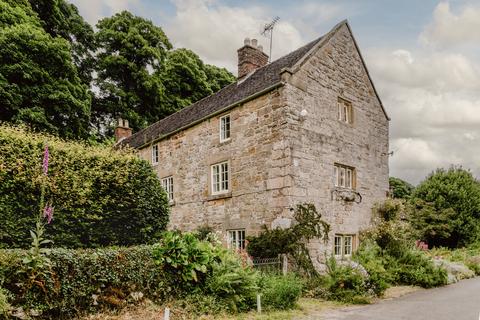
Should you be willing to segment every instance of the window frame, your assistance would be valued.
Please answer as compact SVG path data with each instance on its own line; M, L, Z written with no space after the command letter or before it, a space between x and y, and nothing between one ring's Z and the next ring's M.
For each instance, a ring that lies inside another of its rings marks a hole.
M356 189L356 169L353 167L345 165L338 163L334 163L334 168L333 172L334 178L334 186L338 188L342 188L352 190Z
M230 192L230 164L228 160L212 164L210 167L210 177L211 181L210 186L212 196L213 195L218 195L225 194ZM218 168L218 172L216 169L214 168ZM218 176L218 182L216 177ZM226 170L224 169L226 165Z
M340 258L351 257L354 250L355 236L354 234L335 234L334 239L334 246L333 251L334 255L336 258Z
M219 119L219 138L220 142L225 142L231 140L231 118L230 114L222 115Z
M228 230L227 231L227 246L229 249L240 250L245 250L246 242L246 230L244 229L230 229Z
M153 144L151 150L151 159L152 165L157 165L159 162L159 149L158 144Z
M337 120L343 123L349 124L353 124L353 109L352 102L343 98L339 97L338 96L337 103Z
M168 199L169 203L170 203L174 201L174 185L173 176L171 175L161 179L161 182L162 186L167 194Z

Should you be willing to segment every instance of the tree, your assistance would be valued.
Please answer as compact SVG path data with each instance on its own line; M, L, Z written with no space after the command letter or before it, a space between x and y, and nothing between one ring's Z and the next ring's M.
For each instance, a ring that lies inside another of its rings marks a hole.
M407 199L410 198L411 194L414 189L414 186L407 182L399 178L394 177L390 177L389 182L390 190L392 190L393 194L393 198L403 199Z
M133 15L126 10L111 17L100 20L97 25L98 31L95 36L99 49L96 62L96 69L98 76L96 83L100 90L100 94L95 101L94 109L96 118L112 117L110 118L122 117L128 119L133 129L137 130L170 114L171 110L165 110L163 103L165 99L165 88L158 75L161 71L168 51L172 46L161 28L156 26L150 21Z
M97 24L98 30L96 36L99 52L97 57L96 70L98 74L97 85L101 92L95 99L93 108L97 122L104 124L110 120L120 117L128 119L134 130L139 130L217 91L223 87L235 81L235 77L225 69L205 64L195 53L187 49L181 49L171 50L172 46L161 28L156 26L152 22L124 11L109 18L105 18Z
M28 3L19 1L19 5L11 5L9 1L0 0L0 62L0 121L23 122L36 129L50 132L68 138L85 137L88 133L88 127L91 99L87 86L83 84L79 77L71 56L69 43L61 38L54 38L44 31L37 17L33 15Z
M78 9L72 4L68 3L64 0L29 0L31 6L38 16L44 30L54 38L59 36L68 41L71 45L71 49L74 63L76 66L80 77L85 85L89 86L92 79L93 65L93 53L95 49L94 32L92 28L83 18L78 12Z
M427 240L429 245L434 246L439 246L458 247L470 244L478 240L480 236L480 183L474 178L470 172L461 168L453 167L447 170L443 169L438 169L419 184L413 193L411 201L416 207L412 214L412 223L420 232L423 236L423 240Z

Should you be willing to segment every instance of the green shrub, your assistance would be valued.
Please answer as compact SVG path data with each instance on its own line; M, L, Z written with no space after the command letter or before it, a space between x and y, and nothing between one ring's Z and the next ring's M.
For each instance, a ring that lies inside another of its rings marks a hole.
M56 247L99 247L113 245L129 245L155 242L166 227L168 220L169 208L166 196L156 175L150 165L129 151L117 151L100 147L88 147L79 143L66 142L50 136L29 133L21 129L0 125L0 211L2 215L2 222L0 226L0 248L25 248L30 246L30 237L29 230L34 227L35 214L39 209L38 199L40 192L41 158L45 141L48 143L50 151L50 164L46 198L52 200L55 210L53 223L47 226L45 238L53 240Z
M233 252L211 242L201 241L193 233L166 232L161 242L153 247L153 255L157 263L169 277L172 286L178 292L182 292L212 295L228 307L229 311L236 312L251 309L255 302L255 294L257 290L258 275L251 267L244 265L240 257Z
M205 287L205 292L218 298L224 304L228 306L228 310L232 312L244 311L249 310L255 307L259 276L251 267L244 266L242 261L237 255L232 252L218 247L216 254L218 258L213 260L211 273L207 277Z
M335 258L333 256L327 260L327 274L322 277L325 297L330 300L334 300L351 303L368 303L370 295L368 285L366 281L366 277L358 270L346 265L339 265Z
M480 240L480 183L471 172L460 167L452 167L447 170L443 169L438 169L421 182L412 194L412 202L417 207L411 218L412 224L421 235L421 239L427 242L430 247L442 246L452 248L457 248L475 243Z
M373 292L376 296L381 296L394 280L394 275L390 274L386 269L386 260L381 255L381 247L370 241L364 241L359 248L354 254L353 259L362 265L368 273L367 285Z
M0 286L0 319L7 319L10 310L10 306L8 302L7 296L3 289Z
M274 309L285 310L294 308L302 293L303 285L303 280L294 274L289 274L285 276L279 275L263 274L260 281L262 307L266 310L272 310Z
M51 261L51 269L44 271L43 276L32 279L28 273L23 272L22 258L27 254L25 250L0 250L0 285L7 290L13 297L10 302L14 308L21 307L28 312L34 310L41 312L41 318L47 318L60 319L73 317L79 313L90 312L105 308L119 308L135 300L135 292L141 292L144 297L159 301L169 294L168 282L163 272L155 263L151 255L152 246L138 246L129 248L81 249L52 249L49 257Z
M322 219L322 215L317 210L314 204L307 203L297 205L295 209L293 226L283 229L278 229L268 230L264 225L264 231L256 237L247 237L249 242L247 248L248 253L253 257L270 258L276 257L280 254L287 254L293 259L299 270L308 275L315 276L317 273L314 267L306 244L311 240L314 239L327 241L330 225Z

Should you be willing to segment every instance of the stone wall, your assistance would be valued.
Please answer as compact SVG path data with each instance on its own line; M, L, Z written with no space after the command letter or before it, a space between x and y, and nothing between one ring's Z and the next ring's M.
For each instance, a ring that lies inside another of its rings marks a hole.
M370 226L372 209L375 203L385 199L388 188L388 120L369 80L348 27L344 25L323 47L304 63L297 72L290 76L284 91L288 107L287 116L289 124L285 134L292 151L292 171L293 186L288 193L291 203L314 202L332 228L329 243L311 242L310 247L311 253L319 263L323 262L325 250L329 256L333 249L333 239L335 234L349 234L356 235L354 240L358 246L358 232ZM361 203L338 200L336 191L341 191L334 184L334 163L338 163L356 168L356 190L361 196ZM353 123L349 124L337 120L337 102L339 97L351 101L353 112ZM306 117L301 116L302 109L306 111Z
M375 94L347 26L343 25L322 47L309 58L292 74L284 72L285 85L229 111L231 118L231 141L219 143L219 119L223 114L211 118L159 142L159 164L155 167L160 178L172 175L174 179L174 201L169 228L185 230L192 230L204 225L212 226L226 237L226 230L245 228L247 236L257 234L265 224L270 227L288 224L292 216L292 209L298 203L313 202L331 225L330 243L311 242L309 247L315 262L320 267L326 252L332 254L334 234L354 234L358 242L358 232L370 225L372 205L385 198L388 187L388 121ZM339 163L356 168L356 189L362 199L360 203L336 200L333 173L334 163ZM209 189L210 166L221 161L229 161L231 169L231 193L220 197L213 197ZM348 124L337 120L337 102L339 97L351 101L353 110L353 124ZM151 147L140 150L141 157L151 160Z
M222 232L226 238L226 230L245 228L248 236L257 233L265 223L269 226L276 212L281 212L286 204L279 190L285 184L284 167L287 161L282 149L282 132L281 127L285 125L285 104L280 88L267 94L174 135L159 142L159 164L154 167L160 178L172 175L174 182L174 201L169 225L170 229L193 230L204 225L208 225ZM231 192L222 196L212 196L209 188L210 182L210 166L221 161L230 161ZM219 133L219 117L230 113L231 121L231 140L220 144ZM151 161L151 146L138 151L144 159Z

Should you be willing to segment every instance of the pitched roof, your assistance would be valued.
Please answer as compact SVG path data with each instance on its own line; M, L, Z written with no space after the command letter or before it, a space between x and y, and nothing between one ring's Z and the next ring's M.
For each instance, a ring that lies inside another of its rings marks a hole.
M290 68L293 66L323 38L321 37L259 69L258 69L245 79L238 81L227 86L215 93L159 121L144 129L121 141L120 144L138 148L153 141L167 136L183 128L190 126L207 117L223 110L251 96L259 93L281 82L281 71L286 68Z
M198 123L209 117L213 116L249 99L253 98L258 95L263 94L281 84L281 72L286 69L293 73L301 67L308 59L312 55L324 45L335 33L341 26L346 25L351 35L373 89L386 118L390 120L372 81L364 60L347 20L343 20L330 30L327 34L280 58L269 64L258 69L246 78L231 84L211 95L198 101L187 107L163 119L119 142L120 145L128 145L134 148L139 148L155 141L166 137L176 132Z

